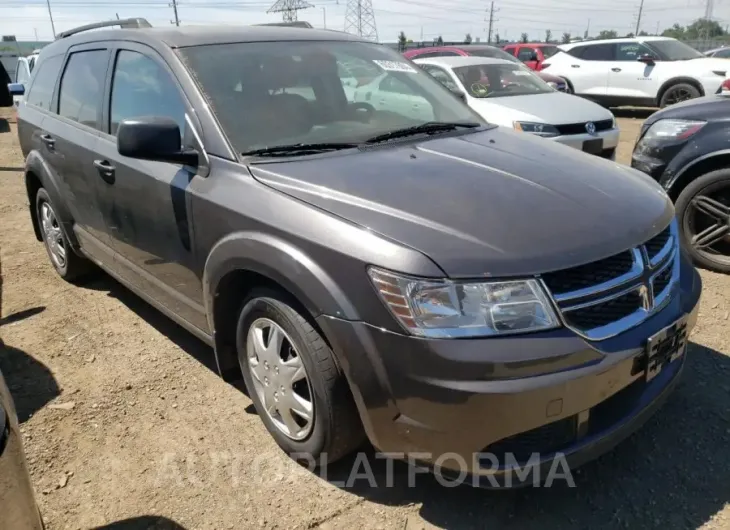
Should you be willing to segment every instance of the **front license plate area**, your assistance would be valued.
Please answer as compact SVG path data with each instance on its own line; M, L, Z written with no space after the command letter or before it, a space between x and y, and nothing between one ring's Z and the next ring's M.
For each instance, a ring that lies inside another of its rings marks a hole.
M687 323L686 318L682 318L654 335L648 339L646 349L646 368L645 372L647 381L651 381L660 373L663 368L683 355L687 345Z
M587 140L583 142L583 151L590 154L598 155L602 153L603 149L603 139L595 139Z

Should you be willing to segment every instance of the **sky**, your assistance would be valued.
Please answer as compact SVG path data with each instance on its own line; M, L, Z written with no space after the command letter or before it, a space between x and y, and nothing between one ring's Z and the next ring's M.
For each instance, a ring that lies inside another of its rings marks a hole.
M544 40L548 28L555 40L565 32L581 37L587 28L592 36L605 29L614 29L623 34L634 31L640 0L495 0L493 31L503 39L518 39L524 31L533 40ZM490 0L372 0L379 40L383 42L395 41L401 30L413 41L433 40L440 36L445 40L463 40L467 33L486 42ZM56 32L84 24L113 18L144 17L154 26L169 25L174 18L171 0L50 0ZM265 13L275 0L180 0L177 5L181 24L247 24L281 21L281 14ZM53 36L46 0L0 0L0 35L16 35L17 40L51 40ZM678 23L684 25L704 15L704 0L645 0L640 29L652 33ZM311 0L312 7L299 12L299 20L305 20L317 27L342 30L344 26L347 0ZM715 0L713 18L723 25L730 25L730 0Z

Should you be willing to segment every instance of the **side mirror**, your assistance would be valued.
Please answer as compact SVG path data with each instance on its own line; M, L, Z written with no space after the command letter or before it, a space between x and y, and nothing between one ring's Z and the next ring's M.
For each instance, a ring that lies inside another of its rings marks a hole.
M648 65L652 65L655 64L655 59L652 55L648 54L645 54L638 57L637 60Z
M193 150L182 151L181 132L177 122L167 117L151 116L121 120L117 132L117 150L121 155L131 158L176 163L193 166L197 166L199 162L198 152Z
M25 89L24 84L20 83L10 83L7 85L9 91L12 96L23 96L25 93Z

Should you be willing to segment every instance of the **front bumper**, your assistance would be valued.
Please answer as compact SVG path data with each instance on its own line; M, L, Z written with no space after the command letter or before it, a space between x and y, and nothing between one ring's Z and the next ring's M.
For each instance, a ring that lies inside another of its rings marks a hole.
M534 452L539 453L539 468L551 465L558 453L565 454L568 464L575 467L605 452L637 429L666 398L681 372L684 356L666 367L648 384L640 367L647 338L684 316L688 316L688 332L695 324L702 282L688 260L683 256L679 287L669 305L640 325L610 339L592 344L566 329L528 335L474 340L428 340L397 334L361 323L320 316L319 322L337 354L350 383L363 423L373 445L384 453L414 455L418 461L448 472L497 477L514 484L514 464L523 465ZM485 452L498 459L489 461L489 468L482 465Z
M620 133L618 128L614 128L609 130L598 132L595 134L588 134L566 135L549 138L552 140L583 151L585 141L603 139L603 151L598 156L612 160L615 160L616 151L619 141L619 135Z

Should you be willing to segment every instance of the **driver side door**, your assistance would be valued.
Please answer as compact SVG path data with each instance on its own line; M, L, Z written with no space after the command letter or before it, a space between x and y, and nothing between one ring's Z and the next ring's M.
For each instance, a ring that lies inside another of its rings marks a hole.
M632 42L616 43L615 59L610 66L608 88L608 94L612 96L645 99L655 99L659 88L659 82L655 70L657 64L646 64L637 60L644 55L655 55L652 51L641 43Z

